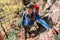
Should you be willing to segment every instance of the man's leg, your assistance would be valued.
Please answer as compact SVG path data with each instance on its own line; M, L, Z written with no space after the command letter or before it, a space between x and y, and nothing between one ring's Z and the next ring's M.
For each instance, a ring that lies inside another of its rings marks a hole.
M28 36L29 38L28 30L29 32L29 28L27 27L21 27L22 35L24 37L21 37L25 40L27 39Z
M27 28L25 26L25 40L27 39L27 34L26 36L27 32Z
M28 33L30 29L29 27L25 27L25 34L26 40L29 36L30 37L29 33Z

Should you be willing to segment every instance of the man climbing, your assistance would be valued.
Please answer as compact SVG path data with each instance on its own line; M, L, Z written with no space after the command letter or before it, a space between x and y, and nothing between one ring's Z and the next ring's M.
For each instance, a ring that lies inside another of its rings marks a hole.
M33 4L28 4L26 7L26 11L23 12L22 23L22 29L24 30L25 28L25 32L26 30L27 32L32 25L33 25L35 21L39 23L45 27L46 29L50 31L54 34L56 34L56 33L55 29L51 28L50 27L38 14L38 13L33 11L35 10L32 8L34 8ZM25 36L26 36L26 35L25 34ZM28 29L28 30L27 30L27 29Z

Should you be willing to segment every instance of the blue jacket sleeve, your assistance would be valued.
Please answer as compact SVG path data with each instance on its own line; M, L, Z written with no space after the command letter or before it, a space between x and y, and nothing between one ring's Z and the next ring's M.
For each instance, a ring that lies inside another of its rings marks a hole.
M26 13L23 13L22 20L22 26L24 26L25 14Z
M44 26L47 30L51 28L50 27L41 17L37 14L36 13L36 18L37 22Z

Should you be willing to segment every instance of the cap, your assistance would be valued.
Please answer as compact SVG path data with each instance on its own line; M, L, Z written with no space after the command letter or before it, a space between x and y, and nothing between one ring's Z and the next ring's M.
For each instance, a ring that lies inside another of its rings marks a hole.
M34 7L34 5L33 4L29 4L25 7L33 9Z

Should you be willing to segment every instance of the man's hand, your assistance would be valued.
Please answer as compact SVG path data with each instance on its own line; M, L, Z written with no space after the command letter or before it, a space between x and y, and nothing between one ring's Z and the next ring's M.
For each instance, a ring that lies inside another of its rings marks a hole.
M50 28L49 31L54 34L57 35L58 35L58 33L54 28Z

